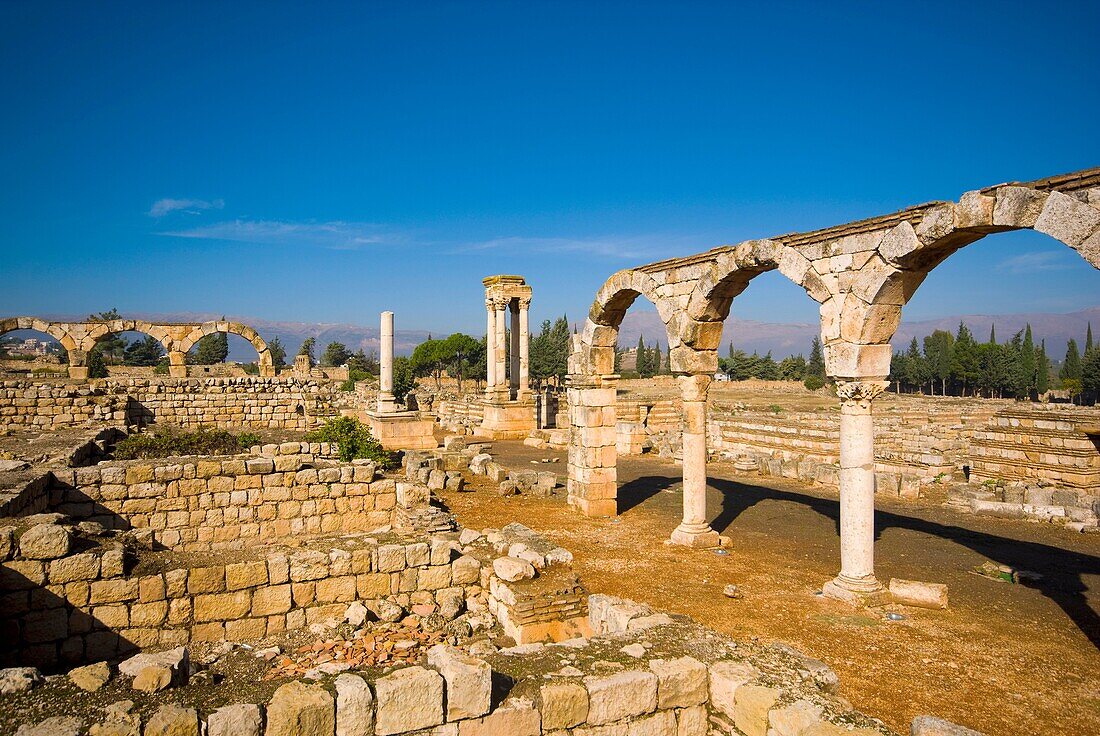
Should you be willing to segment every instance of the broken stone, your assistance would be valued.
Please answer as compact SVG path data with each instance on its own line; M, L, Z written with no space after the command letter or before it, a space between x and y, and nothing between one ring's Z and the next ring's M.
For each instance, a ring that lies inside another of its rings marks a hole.
M108 662L99 662L70 670L68 677L75 685L88 692L94 692L100 689L111 677L111 668Z
M345 612L344 620L353 626L358 627L363 625L367 619L368 609L361 603L357 601L349 605Z
M447 720L452 721L468 718L477 718L489 712L492 687L492 670L487 662L467 654L456 648L442 644L432 647L428 652L427 660L429 664L441 673L446 683Z
M267 724L264 736L331 736L335 731L335 705L333 697L319 685L310 685L297 681L292 681L281 686L276 690L267 708Z
M335 736L374 736L374 700L372 692L363 678L353 674L341 674L335 679L336 699L336 727Z
M149 693L158 692L167 688L172 685L173 675L172 671L167 667L159 665L151 665L142 669L133 680L132 687L136 690Z
M255 704L233 704L218 709L208 716L206 727L206 736L259 736L261 728L261 712L259 706Z
M911 723L910 732L911 736L983 736L982 733L930 715L922 715L914 718Z
M144 736L199 736L200 728L198 714L194 709L181 707L174 705L164 705L157 710L149 720L144 729Z
M548 731L571 728L582 724L587 720L589 711L588 694L584 686L574 681L560 681L542 685L539 696L543 730Z
M588 723L592 725L601 725L654 712L657 706L657 678L653 673L634 670L627 670L604 676L591 676L584 678L584 683L589 695L589 708Z
M78 736L83 728L83 722L78 718L70 716L55 716L44 720L36 724L25 724L19 727L15 736Z
M33 667L16 667L0 670L0 694L10 694L27 691L43 680L42 676L38 669Z
M500 557L493 561L493 569L495 574L500 578L508 582L516 582L520 580L531 579L536 575L535 568L528 562L510 557Z
M948 605L948 590L947 585L892 578L889 583L889 592L895 601L904 605L934 609L946 609Z
M737 585L729 584L723 587L723 595L731 599L740 599L744 597Z
M178 686L186 684L190 671L190 655L187 647L178 647L170 650L153 653L142 653L129 658L119 665L120 674L136 678L146 667L159 666L171 671L171 686Z
M672 660L653 660L648 664L658 679L658 707L662 709L691 707L707 702L707 668L702 662L688 656Z
M19 553L27 559L44 560L55 559L65 556L71 550L72 536L70 530L65 527L53 524L39 524L31 527L19 537Z

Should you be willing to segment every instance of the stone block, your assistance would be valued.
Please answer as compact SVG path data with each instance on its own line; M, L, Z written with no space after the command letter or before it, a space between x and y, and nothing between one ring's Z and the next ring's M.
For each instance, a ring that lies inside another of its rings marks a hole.
M657 677L651 672L627 670L604 676L591 676L584 678L584 683L589 695L589 708L588 723L592 725L601 725L632 717L644 715L655 710L657 706Z
M588 692L580 682L569 680L554 680L540 687L539 701L543 730L548 731L572 728L587 722L589 707Z
M529 701L518 699L506 702L491 714L478 719L459 721L458 726L458 736L539 736L543 733L540 723L540 714Z
M981 732L970 729L934 716L922 715L914 718L911 723L910 730L910 736L984 736Z
M427 662L441 673L446 683L447 720L452 721L479 717L489 712L492 686L492 670L487 662L467 654L458 649L440 644L429 649Z
M198 715L194 709L181 707L174 705L163 705L150 718L144 729L144 736L200 736L200 725Z
M808 727L821 721L822 707L805 700L799 700L779 708L773 708L768 715L768 736L801 736Z
M934 609L946 609L948 605L948 587L942 584L930 583L893 578L889 581L889 592L895 601L904 605Z
M734 716L734 724L747 736L767 736L769 717L769 712L778 700L781 693L777 689L751 684L746 684L737 688L735 695Z
M69 529L55 524L37 524L26 530L19 538L19 554L27 559L40 560L53 560L65 556L70 551L72 543L72 535Z
M349 673L344 673L335 678L336 700L336 725L335 736L374 736L374 697L369 687L362 677Z
M735 697L738 689L748 683L756 679L760 674L756 668L745 662L727 660L712 664L709 669L708 678L710 701L711 706L731 719L735 717Z
M335 731L335 703L333 697L319 685L308 685L298 680L279 686L267 707L267 724L264 736L332 736Z
M387 736L413 730L428 728L443 723L443 678L438 672L418 666L402 669L380 678L375 683L375 690L377 706L375 728L378 736Z
M207 717L206 730L206 736L260 736L261 726L261 712L259 706L255 704L235 704L222 707L216 710Z
M672 660L653 660L649 662L650 669L658 678L658 705L659 709L684 708L699 705L707 701L707 668L702 662L688 656Z

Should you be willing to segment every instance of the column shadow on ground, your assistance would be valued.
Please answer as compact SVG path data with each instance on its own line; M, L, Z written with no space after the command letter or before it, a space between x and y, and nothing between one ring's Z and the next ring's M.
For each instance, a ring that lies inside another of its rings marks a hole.
M967 548L989 559L1016 569L1038 572L1042 577L1037 580L1027 580L1023 584L1036 589L1059 606L1096 648L1100 649L1100 617L1085 598L1088 588L1083 579L1083 575L1100 575L1100 557L1068 550L1042 543L1019 540L887 510L875 509L875 537L877 541L886 528L904 529L948 540ZM723 534L741 513L764 500L779 500L800 504L833 521L839 536L839 500L710 477L708 485L722 494L721 509L711 527ZM655 478L647 478L648 485L654 485Z

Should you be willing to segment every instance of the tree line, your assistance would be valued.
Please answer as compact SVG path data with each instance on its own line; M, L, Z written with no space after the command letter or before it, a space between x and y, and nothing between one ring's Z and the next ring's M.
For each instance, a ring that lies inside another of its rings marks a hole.
M998 342L994 325L986 342L979 343L965 324L961 323L956 333L938 330L920 340L914 337L907 349L893 355L890 378L898 391L964 396L1035 398L1052 389L1066 390L1073 399L1084 395L1094 397L1100 389L1100 352L1094 345L1090 323L1087 331L1083 356L1074 339L1068 340L1066 355L1057 372L1046 351L1045 340L1036 343L1030 323L1003 344Z

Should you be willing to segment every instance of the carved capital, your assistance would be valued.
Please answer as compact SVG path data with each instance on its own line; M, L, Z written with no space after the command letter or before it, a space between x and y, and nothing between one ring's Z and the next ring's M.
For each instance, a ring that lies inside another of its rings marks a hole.
M518 299L519 309L526 311L528 310L531 302L531 297L525 297L527 298L520 297Z
M849 403L858 405L862 407L869 407L874 398L887 389L890 381L882 380L836 380L836 386L837 394L842 403Z
M506 311L509 307L511 299L509 297L501 296L494 296L490 299L496 311Z

